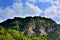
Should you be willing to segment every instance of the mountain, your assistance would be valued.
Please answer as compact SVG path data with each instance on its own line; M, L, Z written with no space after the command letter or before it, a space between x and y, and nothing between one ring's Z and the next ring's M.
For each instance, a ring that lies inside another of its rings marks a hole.
M4 22L0 23L0 31L2 31L2 33L0 32L0 34L3 34L6 35L6 33L8 33L8 36L10 36L10 37L7 37L7 39L6 40L8 39L8 40L23 40L23 39L25 40L26 39L27 40L30 39L30 40L45 40L46 39L46 40L60 40L60 25L58 24L54 21L52 19L49 18L41 17L40 16L35 16L35 17L26 17L26 18L20 18L20 17L16 17L12 19L8 19L5 21ZM0 36L3 36L3 35L0 35ZM17 36L15 37L15 35ZM23 37L25 37L25 39ZM3 37L2 39L4 39ZM10 38L10 39L8 39L8 38ZM12 33L14 33L12 34ZM20 34L18 35L18 34ZM22 37L21 36L22 35ZM15 33L16 33L16 34ZM18 36L17 35L18 35ZM20 35L20 36L19 35ZM1 38L0 38L1 39Z

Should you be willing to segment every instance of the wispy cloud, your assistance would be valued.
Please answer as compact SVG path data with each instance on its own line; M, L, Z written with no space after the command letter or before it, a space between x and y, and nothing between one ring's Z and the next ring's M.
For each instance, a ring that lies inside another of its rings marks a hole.
M51 18L60 17L59 14L60 16L60 6L56 6L54 5L46 9L45 10L45 16L49 18Z
M24 7L23 4L24 3L16 2L14 3L10 6L7 7L3 9L1 7L0 12L0 18L3 18L4 20L10 18L16 17L20 17L33 16L40 16L38 15L42 13L42 11L40 10L41 9L36 6L28 2L27 1Z
M12 5L8 6L3 9L0 7L0 21L2 19L2 20L8 19L8 18L13 18L13 17L39 16L40 15L40 16L43 16L48 18L51 18L56 21L56 22L60 24L60 20L58 21L56 19L53 19L53 18L58 18L59 19L60 18L60 0L14 0L14 2L12 3ZM52 5L46 8L44 5L47 5L47 4L44 4L44 3L48 3ZM40 4L38 4L38 3L43 3L44 5L42 5L43 7L41 7L39 6ZM42 9L43 7L45 7L43 10ZM37 3L37 4L36 3ZM37 5L38 4L38 5Z

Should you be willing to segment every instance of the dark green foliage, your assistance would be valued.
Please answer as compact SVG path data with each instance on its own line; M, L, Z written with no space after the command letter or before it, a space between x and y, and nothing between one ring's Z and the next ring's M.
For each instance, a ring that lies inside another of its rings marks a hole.
M0 40L60 40L60 25L53 21L52 19L43 17L36 16L34 17L30 17L22 18L16 17L13 19L9 19L1 23L0 24ZM46 35L39 35L41 34L40 30L41 31L40 29L44 29L42 30L44 31L48 34ZM29 37L28 34L31 35L33 34L31 32L35 33L34 34L34 36ZM25 36L25 34L26 34L26 35Z

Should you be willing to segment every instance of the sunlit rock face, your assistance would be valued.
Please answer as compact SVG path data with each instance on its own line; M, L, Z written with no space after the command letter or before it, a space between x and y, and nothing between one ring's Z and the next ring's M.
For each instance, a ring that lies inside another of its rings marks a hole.
M48 35L48 33L49 33L54 30L56 29L54 28L58 28L57 24L52 20L44 17L40 17L36 16L38 17L34 16L36 17L30 17L22 18L16 17L13 19L9 19L1 23L0 24L2 26L7 29L9 28L21 31L22 33L23 31L23 34L29 37L37 36Z
M47 35L47 34L45 30L45 28L40 28L39 31L40 31L40 35Z

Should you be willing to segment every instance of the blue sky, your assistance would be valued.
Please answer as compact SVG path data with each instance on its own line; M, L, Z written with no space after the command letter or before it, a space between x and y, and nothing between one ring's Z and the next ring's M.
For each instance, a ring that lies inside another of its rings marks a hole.
M53 19L56 23L60 24L60 0L0 0L0 22L2 22L6 20L7 19L16 17L20 17L33 16L40 16Z

